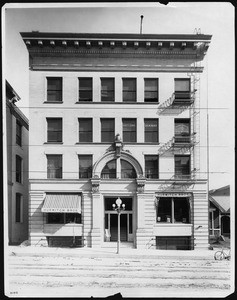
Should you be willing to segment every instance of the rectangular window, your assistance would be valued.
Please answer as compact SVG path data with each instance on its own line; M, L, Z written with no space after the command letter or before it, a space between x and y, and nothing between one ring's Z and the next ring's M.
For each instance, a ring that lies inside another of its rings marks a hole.
M156 78L145 78L144 80L145 88L144 86L145 94L144 101L147 102L158 102L158 79Z
M58 178L62 178L62 155L47 155L47 178L50 179Z
M47 133L47 142L62 142L62 118L47 118L47 124L48 128Z
M157 213L157 222L174 223L188 223L190 222L189 217L190 211L189 202L188 198L184 197L168 198L170 197L161 197L158 202Z
M136 119L124 119L122 120L123 126L123 142L136 142L137 138L136 129Z
M20 146L22 146L22 126L18 120L16 122L16 143Z
M114 92L114 78L101 78L101 100L102 102L115 101Z
M144 137L145 135L145 142L152 143L152 142L154 143L158 142L158 119L144 119L144 124L145 132Z
M62 78L60 77L48 77L47 80L47 101L52 102L61 102L62 100Z
M21 183L22 183L22 158L20 156L16 155L16 182Z
M20 193L16 193L16 198L15 213L15 222L17 223L21 223L23 221L22 218L23 216L22 215L23 211L22 206L23 205L22 200L22 195Z
M190 79L182 78L178 78L180 79L175 79L175 99L190 99Z
M91 178L92 176L92 155L79 155L79 178Z
M114 119L101 119L101 142L113 142L115 138L115 123Z
M136 78L124 78L122 79L123 83L123 102L136 102Z
M167 250L189 250L193 249L193 245L192 245L190 237L182 236L167 236L162 237L158 236L156 238L156 249Z
M190 142L190 119L175 119L175 142L178 143L186 143Z
M158 179L159 177L159 159L158 155L145 155L145 177L149 179Z
M81 214L75 213L47 213L47 223L50 224L61 224L74 223L81 224Z
M188 155L183 156L179 155L175 155L175 177L178 178L180 177L180 179L190 178L190 156Z
M92 130L92 118L80 118L79 121L79 142L91 142L93 141Z
M92 78L79 78L79 101L92 101L92 89L93 91L92 84Z

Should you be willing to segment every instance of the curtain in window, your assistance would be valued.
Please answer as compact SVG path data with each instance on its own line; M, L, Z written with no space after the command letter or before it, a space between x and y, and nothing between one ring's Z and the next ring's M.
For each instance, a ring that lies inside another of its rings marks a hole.
M47 173L47 178L62 178L62 156L60 155L48 155L47 158L48 162Z
M114 101L114 78L102 78L101 81L101 101Z
M178 92L189 92L190 90L190 80L188 79L175 79L175 91Z

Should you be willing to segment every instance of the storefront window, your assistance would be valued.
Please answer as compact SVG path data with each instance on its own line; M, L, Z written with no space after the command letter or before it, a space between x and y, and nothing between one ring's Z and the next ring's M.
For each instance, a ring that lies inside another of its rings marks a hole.
M81 214L75 213L48 213L47 216L47 223L50 224L60 224L75 223L80 224L81 222Z

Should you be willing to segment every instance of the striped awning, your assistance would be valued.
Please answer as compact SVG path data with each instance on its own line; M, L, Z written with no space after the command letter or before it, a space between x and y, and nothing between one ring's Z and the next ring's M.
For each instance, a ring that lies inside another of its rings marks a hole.
M46 195L43 206L41 210L42 212L47 213L81 213L81 196L77 194L46 194Z

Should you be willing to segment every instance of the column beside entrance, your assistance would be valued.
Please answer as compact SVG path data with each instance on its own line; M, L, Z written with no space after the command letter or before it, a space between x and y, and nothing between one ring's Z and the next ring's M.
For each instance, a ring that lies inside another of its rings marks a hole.
M101 217L100 219L101 213L101 196L99 191L100 179L98 178L93 178L91 179L92 185L92 221L91 240L91 246L94 247L100 247L101 245Z

